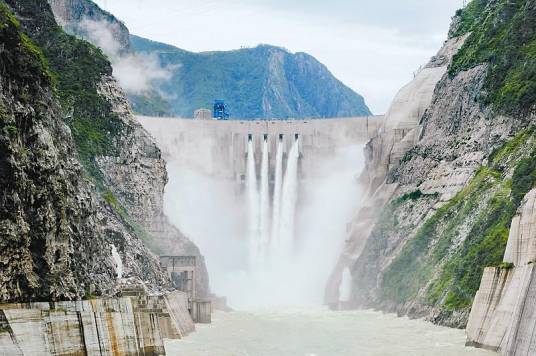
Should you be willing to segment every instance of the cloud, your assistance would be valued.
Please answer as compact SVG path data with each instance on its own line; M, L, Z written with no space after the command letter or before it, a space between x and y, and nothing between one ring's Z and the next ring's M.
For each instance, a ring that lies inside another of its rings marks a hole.
M96 21L86 18L80 22L79 27L82 36L100 48L109 58L112 64L114 76L125 91L129 93L140 94L153 90L156 82L170 79L174 68L169 66L165 67L161 65L159 58L155 55L140 54L129 52L128 47L128 43L121 43L118 34L121 29L118 24L105 21Z

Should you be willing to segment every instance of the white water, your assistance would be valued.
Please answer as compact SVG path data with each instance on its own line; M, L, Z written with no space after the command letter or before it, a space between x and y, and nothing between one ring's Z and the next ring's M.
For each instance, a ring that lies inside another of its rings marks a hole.
M351 293L352 277L349 268L345 268L342 275L342 280L339 291L340 299L341 302L346 302L350 301L351 297Z
M332 312L322 308L309 307L305 308L258 310L247 312L214 313L212 325L196 325L197 331L181 340L166 342L166 353L171 356L342 356L442 356L497 355L491 352L465 347L465 331L441 327L419 320L412 320L370 311L354 311Z
M112 243L111 247L112 251L112 259L114 260L114 264L116 269L117 277L118 280L122 279L123 271L123 265L120 254L118 252L116 247Z
M270 237L270 208L269 185L269 149L267 140L263 140L263 149L261 167L260 197L260 233L260 260L259 262L261 266L266 266L266 259L269 255Z
M254 136L250 143L246 136L245 178L242 187L239 181L223 178L217 173L233 164L223 159L221 146L211 135L186 137L179 143L172 137L158 142L170 154L166 157L169 180L165 194L165 211L175 225L197 244L204 255L210 276L211 289L214 293L227 296L230 306L234 308L274 305L317 305L322 303L325 284L342 248L346 234L346 227L359 203L359 190L355 179L362 169L362 145L342 146L327 157L306 156L305 163L313 161L317 171L306 179L298 176L299 156L299 143L287 145L277 137L270 137L270 142L277 141L275 152L270 152L262 136ZM287 148L287 160L282 159Z
M283 144L282 140L278 139L275 168L274 187L272 210L271 238L271 245L270 243L271 254L276 254L276 247L279 242L279 232L280 222L281 202L282 186L283 176Z
M249 238L250 250L249 255L250 267L254 268L259 262L261 250L260 232L259 225L260 220L259 211L259 198L257 190L257 183L253 140L248 140L247 167L247 194L249 217Z
M293 145L288 155L287 166L283 182L280 215L279 219L280 223L275 251L275 255L272 256L274 263L282 264L288 269L293 255L295 236L295 225L296 205L298 185L298 176L299 140L296 140Z

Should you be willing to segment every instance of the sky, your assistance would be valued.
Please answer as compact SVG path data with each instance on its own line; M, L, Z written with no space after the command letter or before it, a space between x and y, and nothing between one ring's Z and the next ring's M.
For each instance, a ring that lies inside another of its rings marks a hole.
M446 38L451 18L457 9L463 6L464 0L226 0L95 0L95 2L124 22L133 34L195 52L218 50L228 50L265 44L281 46L292 52L306 52L317 58L341 81L365 97L365 101L373 113L381 114L386 112L393 97L402 86L412 79L414 73L437 52Z

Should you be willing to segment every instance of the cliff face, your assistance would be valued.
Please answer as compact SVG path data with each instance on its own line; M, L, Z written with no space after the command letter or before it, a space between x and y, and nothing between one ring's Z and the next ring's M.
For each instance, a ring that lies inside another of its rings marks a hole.
M175 114L184 117L191 117L194 110L203 107L211 108L214 98L224 99L230 106L231 118L265 118L341 117L370 115L370 111L361 96L347 87L333 76L326 67L311 56L304 53L293 54L281 48L267 45L225 52L192 53L175 47L141 38L136 36L131 36L131 45L140 53L157 55L163 66L173 69L171 79L161 82L159 89L168 96L176 98L170 103Z
M2 124L1 191L2 241L2 281L0 289L2 301L75 299L90 295L114 295L122 285L143 285L150 290L166 288L170 282L161 269L157 256L147 250L146 245L158 253L199 255L199 296L208 295L208 276L198 249L185 237L168 223L162 211L163 190L167 179L164 162L154 142L134 119L127 101L111 74L110 64L98 49L63 32L57 25L47 2L38 0L14 1L2 6L6 25L1 28L7 46L2 51ZM11 11L21 20L15 19Z
M525 24L534 20L534 2L473 1L455 17L443 54L435 57L427 67L436 67L434 63L444 62L434 80L425 81L418 75L413 82L399 93L386 119L386 126L382 134L367 144L367 170L361 179L369 190L366 203L353 222L353 231L328 288L327 301L335 302L341 271L348 267L354 276L352 306L373 307L427 319L440 324L457 327L465 327L485 266L501 266L512 221L524 196L534 185L533 175L533 148L534 132L532 128L534 100L527 90L532 84L527 73L533 69L532 54L526 49L534 38L533 29L528 30Z
M126 96L114 78L107 72L100 76L96 75L90 86L95 95L101 99L108 121L96 126L86 112L79 112L79 121L75 109L71 126L81 135L77 145L86 159L88 169L102 186L103 196L118 214L120 219L130 226L134 234L139 236L155 254L193 255L198 257L198 296L205 297L209 294L208 276L202 255L197 247L179 231L170 224L163 212L163 200L164 188L167 182L167 174L160 150L151 136L135 119ZM49 2L56 18L69 30L90 40L95 39L83 33L87 30L80 21L85 19L101 25L108 24L115 30L111 32L120 48L114 52L119 60L130 51L127 43L128 31L124 25L89 1L72 1L56 0ZM97 140L87 139L96 136L109 136L109 132L113 134L112 139L105 137ZM90 146L102 146L101 150L94 150Z
M171 108L168 102L153 86L153 80L167 76L166 70L161 67L156 59L151 57L145 57L137 55L130 44L130 34L128 29L124 24L111 14L103 10L91 0L48 0L50 6L59 25L67 32L92 43L101 49L111 61L114 68L114 76L118 79L135 111L154 116L172 116Z
M134 260L124 262L123 276L145 281L152 288L156 288L167 280L158 267L158 262L123 225L111 226L116 214L96 195L94 186L84 177L70 130L63 122L61 107L53 90L53 77L42 53L23 32L21 26L5 4L1 4L2 25L1 32L3 47L2 53L0 106L1 110L0 156L0 202L1 264L0 301L77 299L89 294L114 295L118 286L118 270L112 255L112 245L122 245L122 253L138 257ZM36 3L15 4L35 9Z
M26 299L31 300L49 296L54 299L83 296L90 284L94 284L104 291L112 290L115 286L115 270L112 264L111 251L97 222L96 203L92 198L89 186L80 176L81 168L74 158L74 149L68 128L62 123L58 105L54 101L50 87L51 79L41 54L20 31L18 23L10 14L5 5L1 4L2 27L0 33L5 48L1 53L1 119L0 150L1 218L0 222L2 261L0 268L0 297L2 301ZM86 268L75 268L80 264Z
M48 0L58 24L68 32L83 36L87 36L87 29L80 24L86 19L90 19L96 22L103 22L112 24L113 31L111 33L118 44L120 53L128 53L131 49L130 47L129 32L126 26L112 15L103 10L91 1L83 0Z

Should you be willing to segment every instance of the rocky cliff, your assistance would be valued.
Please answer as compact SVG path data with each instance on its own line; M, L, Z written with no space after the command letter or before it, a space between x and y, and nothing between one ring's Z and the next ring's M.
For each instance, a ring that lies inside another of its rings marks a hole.
M532 189L526 196L513 219L502 267L490 267L485 269L481 284L474 300L468 325L467 324L468 344L489 349L508 355L529 355L536 345L532 338L536 321L536 275L534 269L534 264L536 260L536 190Z
M155 79L168 77L166 70L161 67L156 58L137 55L130 44L130 34L128 28L113 15L103 10L91 0L48 0L52 10L59 25L67 32L92 43L101 49L113 64L114 74L125 91L132 106L135 111L154 116L173 116L169 102L152 86Z
M533 147L534 133L532 128L534 104L531 75L534 65L531 43L535 40L534 26L525 26L536 19L534 0L516 2L475 0L455 16L448 40L443 49L412 82L399 93L386 117L386 125L381 135L366 146L367 170L361 180L368 190L364 206L353 221L351 235L327 289L327 301L335 304L342 271L348 267L353 277L353 291L351 305L358 307L372 307L417 317L425 317L433 322L456 327L465 327L485 266L509 267L502 263L512 221L525 195L534 185Z
M56 93L56 73L52 72L43 53L25 33L28 28L18 22L5 3L1 3L2 26L0 30L2 38L1 95L1 143L0 174L1 190L0 221L2 240L0 297L1 301L78 299L90 295L115 295L122 277L145 283L152 289L158 289L168 282L159 267L158 261L129 230L123 223L117 223L117 214L96 192L95 186L84 176L70 129L64 124L62 108ZM35 2L11 2L13 7L27 16L47 10L46 4ZM125 259L120 272L112 252L116 244L124 256L133 256Z
M157 256L147 250L147 245L156 253L201 255L195 245L169 224L162 211L162 195L167 179L164 162L154 142L134 119L126 98L113 78L110 64L98 49L63 32L57 25L47 2L38 0L14 1L2 5L4 15L2 61L2 156L2 229L4 248L1 292L3 301L76 299L91 295L114 295L121 285L140 284L153 291L168 287L170 281L161 270ZM201 296L208 294L208 279L201 256L199 286Z

